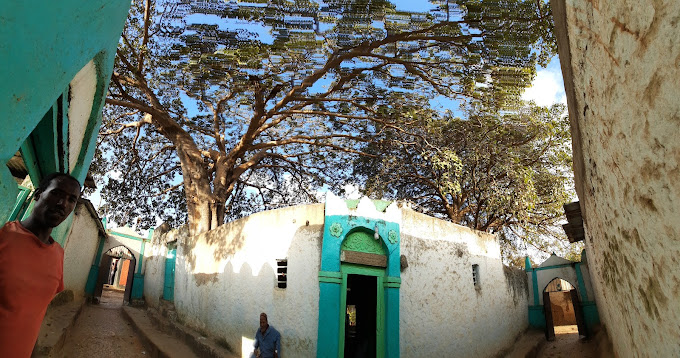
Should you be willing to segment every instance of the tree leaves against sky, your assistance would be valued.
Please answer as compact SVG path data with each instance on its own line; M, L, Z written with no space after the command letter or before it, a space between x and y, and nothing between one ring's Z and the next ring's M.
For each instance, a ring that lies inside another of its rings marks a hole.
M244 3L135 0L119 46L101 131L98 173L112 172L120 174L102 189L112 214L120 216L121 222L145 215L144 226L153 225L152 213L178 224L186 217L193 234L214 228L230 218L276 205L313 200L319 187L339 187L351 173L352 159L361 156L381 156L385 153L367 153L364 148L387 134L387 130L410 131L409 124L402 121L401 104L415 94L425 98L454 98L460 101L482 100L500 105L517 96L531 80L536 62L550 58L554 50L548 4L532 1L433 1L432 11L414 12L398 11L390 1L328 1L324 7L313 1L276 1ZM453 179L458 168L443 168ZM442 152L441 164L449 163Z

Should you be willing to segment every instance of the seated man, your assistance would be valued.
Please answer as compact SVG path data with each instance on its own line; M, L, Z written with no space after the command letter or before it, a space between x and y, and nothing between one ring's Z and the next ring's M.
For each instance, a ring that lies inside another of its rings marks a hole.
M254 344L255 350L254 352L257 358L278 358L278 354L280 351L280 333L273 327L268 325L268 321L266 313L260 313L260 328L256 331Z
M0 230L0 358L27 358L31 356L47 307L56 294L63 290L63 265L64 249L50 237L52 229L64 221L75 208L81 190L80 183L69 174L55 173L45 177L36 190L34 196L35 205L29 217L23 221L8 222Z

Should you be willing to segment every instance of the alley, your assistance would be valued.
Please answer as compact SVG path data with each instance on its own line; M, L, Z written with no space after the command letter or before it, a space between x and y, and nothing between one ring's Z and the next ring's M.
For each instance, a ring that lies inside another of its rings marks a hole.
M141 341L130 325L122 315L123 293L118 291L104 290L99 305L85 305L65 342L62 350L54 353L54 357L84 358L99 357L103 358L126 357L146 357L146 351Z
M539 358L570 358L574 357L585 358L594 358L598 357L596 348L596 344L593 340L587 341L581 341L579 338L577 326L573 325L567 326L555 326L555 340L551 342L546 342L536 356Z

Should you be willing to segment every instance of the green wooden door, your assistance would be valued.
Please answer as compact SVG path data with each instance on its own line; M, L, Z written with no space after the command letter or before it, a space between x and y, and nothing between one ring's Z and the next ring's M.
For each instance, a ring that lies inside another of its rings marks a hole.
M175 268L176 250L177 249L173 248L168 250L166 257L165 264L165 273L163 295L163 299L170 301L174 301L174 292L175 272Z
M370 276L375 278L376 301L375 314L375 358L383 358L385 355L385 292L384 285L385 269L360 265L343 263L341 266L342 279L340 321L339 347L338 358L344 358L345 354L345 346L347 311L347 299L348 277L350 275Z

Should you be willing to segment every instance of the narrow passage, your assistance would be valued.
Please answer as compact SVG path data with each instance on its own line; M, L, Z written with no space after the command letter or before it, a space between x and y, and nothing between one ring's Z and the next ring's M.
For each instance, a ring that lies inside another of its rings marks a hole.
M597 349L596 344L594 340L586 341L579 340L578 329L576 325L569 325L565 326L555 326L555 340L551 342L546 342L542 348L537 354L537 358L598 358Z
M60 352L55 352L52 357L63 358L93 358L148 357L147 352L137 334L122 315L123 293L105 288L102 294L100 305L85 305L80 315L76 321Z

